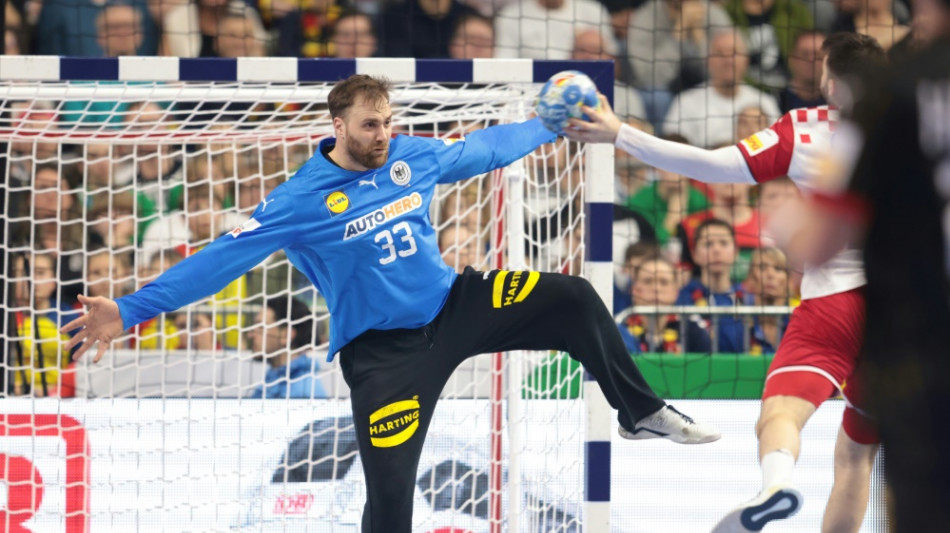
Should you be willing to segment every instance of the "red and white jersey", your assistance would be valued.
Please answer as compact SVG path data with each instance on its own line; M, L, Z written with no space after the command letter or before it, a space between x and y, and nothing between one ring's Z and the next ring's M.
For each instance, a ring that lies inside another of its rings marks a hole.
M827 156L832 148L834 128L838 119L838 110L827 105L813 108L802 108L789 111L769 127L740 141L737 145L756 181L763 182L787 176L805 193L814 189L813 179L826 167ZM846 248L820 267L806 265L802 286L802 299L814 298L843 292L862 286L866 283L861 255L858 250Z

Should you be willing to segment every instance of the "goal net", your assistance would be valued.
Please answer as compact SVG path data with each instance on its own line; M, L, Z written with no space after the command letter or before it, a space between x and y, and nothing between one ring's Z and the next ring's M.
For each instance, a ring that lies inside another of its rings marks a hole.
M118 297L132 292L221 235L238 230L269 192L291 177L333 130L325 99L333 83L288 80L285 60L237 63L238 81L193 82L167 78L166 63L118 62L119 76L96 81L102 59L76 63L84 81L54 81L38 67L48 58L26 58L18 80L0 82L0 138L6 181L2 191L4 293L1 367L6 398L0 418L0 476L0 530L9 531L359 531L365 493L346 388L337 362L326 363L328 316L323 296L278 252L210 298L139 325L123 334L97 365L88 356L74 364L57 329L78 314L77 295ZM602 492L584 464L593 440L609 441L610 415L601 396L584 391L582 371L554 353L483 354L463 364L445 388L417 474L413 531L601 531L584 520L607 524ZM503 170L439 187L429 210L446 263L456 268L549 271L591 276L598 290L610 298L609 242L602 265L592 265L587 234L609 209L591 208L592 200L611 203L613 148L585 147L559 139ZM405 61L367 63L397 81L392 97L394 132L454 140L477 128L529 118L539 83L556 71L572 67L612 77L612 65L506 61L469 63L469 79L459 79L454 62L416 62L415 77L445 81L406 81ZM304 338L309 371L293 379L294 366L273 357ZM188 62L190 78L216 79L219 63ZM335 80L342 62L300 63L299 72L325 68ZM291 383L313 376L306 389L274 386L274 379Z

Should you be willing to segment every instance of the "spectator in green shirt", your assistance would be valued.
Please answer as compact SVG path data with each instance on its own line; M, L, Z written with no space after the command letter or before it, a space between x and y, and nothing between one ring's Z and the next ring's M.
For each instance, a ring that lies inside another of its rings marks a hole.
M667 243L684 217L690 214L708 209L709 203L705 195L699 190L692 186L690 180L681 175L659 169L655 169L656 179L626 200L625 205L632 210L643 215L655 230L658 244L662 246ZM688 144L687 140L678 133L662 137L666 140Z

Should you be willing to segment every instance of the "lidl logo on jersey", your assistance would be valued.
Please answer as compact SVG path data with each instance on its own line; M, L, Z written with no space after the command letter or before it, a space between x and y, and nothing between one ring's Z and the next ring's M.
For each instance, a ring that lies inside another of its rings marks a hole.
M260 227L261 223L252 217L250 218L240 226L237 227L228 233L234 238L236 238L242 233L251 231Z
M350 207L350 202L348 196L341 191L335 191L325 196L325 203L331 215L331 217L345 212Z
M493 308L500 308L522 302L532 292L541 275L537 272L516 271L512 273L501 269L495 276L493 288ZM508 274L512 274L509 280Z
M395 402L379 409L369 416L369 427L371 446L384 448L397 446L405 442L414 435L419 426L420 406L417 395L410 399Z
M346 224L343 240L347 240L364 234L382 224L393 219L420 208L422 205L422 197L417 191L411 194L400 198L368 214Z
M740 142L748 152L749 156L754 156L778 144L779 138L777 134L771 129L765 129L744 139Z

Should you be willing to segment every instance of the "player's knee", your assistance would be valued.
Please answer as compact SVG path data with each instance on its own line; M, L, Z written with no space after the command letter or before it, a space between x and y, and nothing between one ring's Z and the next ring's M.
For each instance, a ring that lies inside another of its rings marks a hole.
M804 428L804 421L789 411L779 408L773 408L771 409L764 409L759 418L756 424L755 429L757 437L761 438L763 433L768 427L779 424L784 425L793 425L799 433Z
M580 318L590 318L605 305L589 281L586 279L578 277L565 277L565 294L566 300L563 304L565 309L573 310Z

